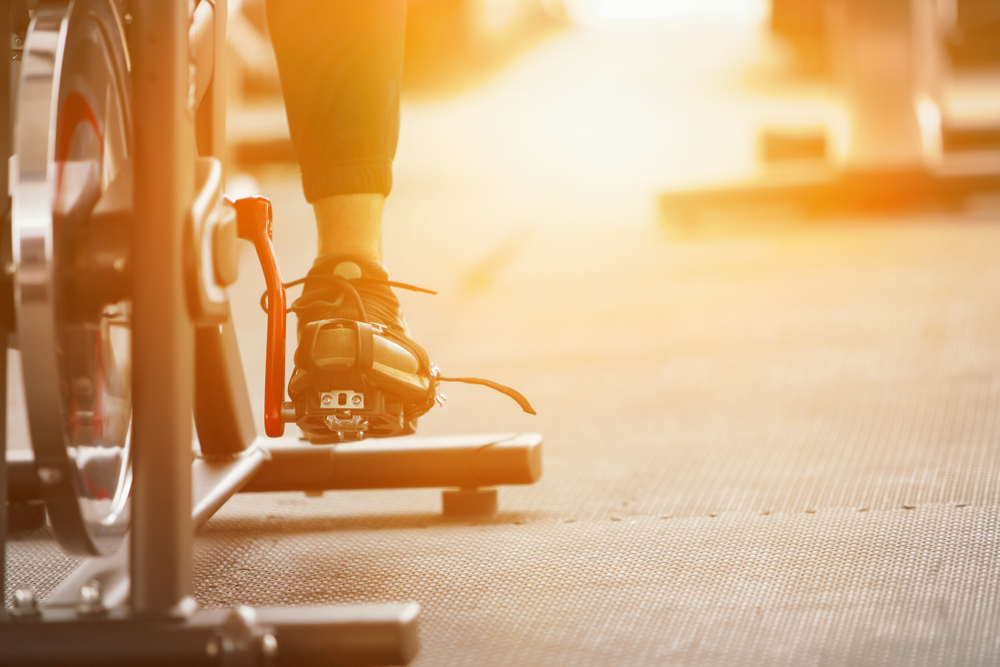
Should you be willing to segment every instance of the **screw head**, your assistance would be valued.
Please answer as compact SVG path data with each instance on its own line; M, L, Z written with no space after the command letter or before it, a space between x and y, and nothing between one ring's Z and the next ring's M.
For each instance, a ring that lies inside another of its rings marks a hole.
M80 601L77 607L77 613L80 615L98 615L103 614L106 610L104 606L102 592L100 583L95 580L91 580L82 585L80 591Z
M40 615L40 609L36 598L32 590L23 588L14 591L14 604L11 610L11 614L16 617L36 617Z
M53 486L62 481L62 473L58 468L52 467L42 467L37 469L37 476L44 486Z
M324 395L321 401L323 405L329 405L331 404L333 399L330 395Z
M261 643L262 653L267 657L272 658L278 656L278 642L274 635L270 633L265 633L261 638Z
M15 590L14 595L14 607L18 610L24 610L37 608L37 600L32 590L23 588Z
M361 396L356 394L352 398L352 403L356 405L360 405L362 401L362 397Z
M88 604L92 604L101 601L101 590L100 583L95 580L90 580L81 587L81 601Z

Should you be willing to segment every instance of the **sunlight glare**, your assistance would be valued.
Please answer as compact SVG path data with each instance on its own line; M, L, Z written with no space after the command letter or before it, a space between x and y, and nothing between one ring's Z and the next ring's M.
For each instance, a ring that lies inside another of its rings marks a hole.
M762 0L579 0L570 3L571 13L586 22L606 20L640 20L697 18L730 19L758 22L764 19L769 12L768 3Z

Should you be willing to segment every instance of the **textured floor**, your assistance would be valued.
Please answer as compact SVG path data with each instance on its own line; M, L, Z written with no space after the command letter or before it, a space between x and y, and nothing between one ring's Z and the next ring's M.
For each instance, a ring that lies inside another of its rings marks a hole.
M997 498L1000 382L1000 272L995 267L1000 230L989 224L914 223L909 225L838 226L767 238L636 246L612 276L592 276L584 257L565 273L571 284L559 309L545 308L540 294L524 297L524 320L550 338L505 321L470 299L464 318L482 328L481 351L447 360L452 364L480 362L484 375L504 373L538 403L538 428L547 435L546 477L537 487L502 491L503 513L482 525L451 524L439 519L433 492L239 498L208 525L200 542L198 596L208 604L415 600L425 605L423 664L955 665L996 663L1000 656L995 627L998 596ZM448 414L451 429L479 430L508 419L504 402L470 394L452 398L483 406L479 415ZM519 265L523 277L499 281L494 290L530 294L527 283L553 281ZM563 319L576 323L557 344Z
M571 33L474 97L406 109L395 192L387 210L386 257L395 279L440 289L440 297L403 296L413 330L445 372L479 375L514 385L531 398L540 416L524 417L504 398L475 387L449 387L450 404L423 420L424 434L534 430L546 435L545 475L537 486L501 490L501 514L481 523L443 521L434 490L237 497L206 525L197 543L195 595L206 605L416 601L423 605L422 646L416 665L992 665L1000 662L1000 497L1000 218L991 213L789 222L763 231L729 231L680 240L657 228L650 189L588 172L551 172L524 158L524 145L542 138L570 143L557 126L532 133L503 104L517 90L541 109L573 95L537 86L561 64L619 50ZM259 173L260 187L275 198L278 249L289 279L308 263L312 228L293 173ZM247 253L235 310L255 400L262 394L263 318L254 305L261 284ZM45 591L62 561L46 552L47 571L26 569L27 555L50 547L38 538L13 545L13 572ZM483 127L521 137L521 153L483 148ZM647 95L653 71L637 77L634 95ZM580 96L601 93L570 80Z

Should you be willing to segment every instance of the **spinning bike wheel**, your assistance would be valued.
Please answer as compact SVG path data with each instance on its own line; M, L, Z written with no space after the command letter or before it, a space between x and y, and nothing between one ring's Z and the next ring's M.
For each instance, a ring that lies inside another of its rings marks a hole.
M25 44L16 111L15 146L17 165L13 202L13 249L16 266L15 297L29 427L42 493L54 531L64 550L81 555L105 555L117 550L128 527L131 474L129 439L131 415L131 307L127 298L128 238L127 218L94 214L119 192L130 206L132 190L127 165L133 149L129 64L122 23L113 0L73 0L67 3L42 2L34 14ZM120 273L118 290L105 279ZM110 269L100 274L101 261Z

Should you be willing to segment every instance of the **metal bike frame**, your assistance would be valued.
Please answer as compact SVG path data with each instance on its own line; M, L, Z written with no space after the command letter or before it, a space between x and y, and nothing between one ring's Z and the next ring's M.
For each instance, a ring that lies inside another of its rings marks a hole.
M236 492L419 487L476 487L533 483L541 475L539 436L417 440L334 447L303 444L289 438L272 442L257 436L232 322L201 327L192 317L184 254L196 193L196 161L209 155L224 164L226 0L202 0L192 18L189 0L135 0L132 4L131 43L135 152L133 264L133 450L132 521L128 547L109 557L88 559L32 613L0 614L0 664L246 664L403 664L416 653L416 604L199 611L191 598L193 533ZM0 458L0 498L37 498L37 481L32 460ZM10 71L0 66L0 117L5 155L10 155ZM13 330L10 276L0 276L0 333ZM81 588L97 580L104 597L95 604L80 599ZM0 248L5 264L10 258L10 202ZM6 404L6 355L0 355L0 391ZM9 6L0 12L0 35L11 33ZM193 413L201 452L192 465ZM5 424L0 420L0 454L6 454ZM0 182L7 182L8 160L0 160ZM0 547L5 543L5 512L0 512ZM0 583L6 577L0 560Z

